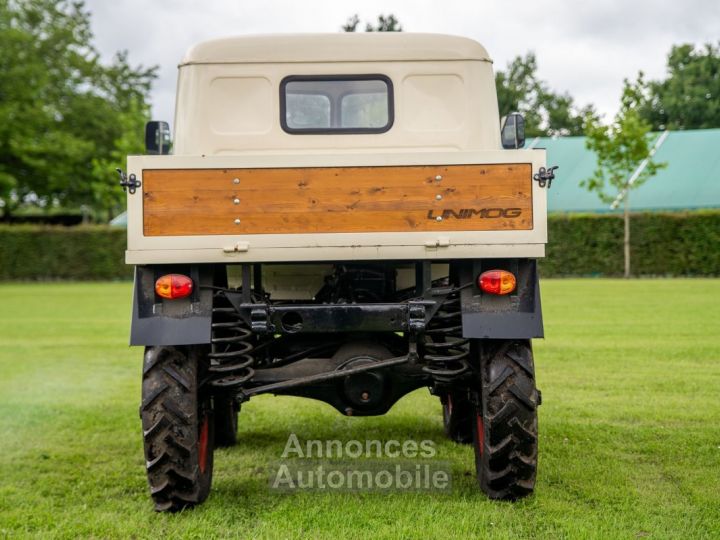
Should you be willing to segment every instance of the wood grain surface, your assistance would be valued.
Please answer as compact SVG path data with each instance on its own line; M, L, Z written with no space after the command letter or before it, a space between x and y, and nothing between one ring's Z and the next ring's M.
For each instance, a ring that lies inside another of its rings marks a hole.
M528 230L533 228L531 164L499 164L484 165L237 169L189 169L143 170L143 188L144 236L386 232Z

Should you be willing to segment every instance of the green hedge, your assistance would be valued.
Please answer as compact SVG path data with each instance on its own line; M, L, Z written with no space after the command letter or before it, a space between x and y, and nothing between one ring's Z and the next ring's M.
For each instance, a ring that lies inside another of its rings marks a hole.
M133 270L124 264L124 253L126 245L126 230L101 226L48 227L25 225L0 226L0 280L90 280L131 279Z
M130 279L132 270L124 264L125 230L103 226L49 227L0 225L0 280L87 280ZM701 211L695 212L666 214L656 213L633 214L631 222L632 270L634 275L657 276L720 276L720 211ZM542 276L620 276L623 270L623 219L617 215L552 215L549 220L547 256L540 264Z
M631 215L631 271L634 276L720 276L720 210L681 213L640 213ZM620 276L623 272L623 218L618 215L552 215L549 220L548 241L545 259L540 263L541 273L544 277L563 276Z

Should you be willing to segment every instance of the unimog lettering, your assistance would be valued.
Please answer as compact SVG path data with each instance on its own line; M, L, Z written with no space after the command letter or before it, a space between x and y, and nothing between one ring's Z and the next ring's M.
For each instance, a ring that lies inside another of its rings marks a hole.
M455 36L390 32L248 36L209 41L193 47L179 65L174 133L165 121L146 125L146 155L128 157L127 176L121 176L127 190L127 263L135 266L130 343L145 348L140 413L150 494L157 511L176 511L202 503L210 491L213 465L224 466L227 455L213 450L236 443L239 420L251 423L253 415L239 415L242 404L260 395L288 395L324 401L345 416L382 415L408 393L424 387L440 400L446 437L472 446L478 487L492 499L516 500L533 492L536 479L539 393L536 389L531 339L544 336L536 260L544 256L547 237L547 191L532 179L546 164L545 149L524 149L524 120L515 112L500 123L492 63L487 51L476 41Z
M427 219L432 220L437 220L439 216L443 219L455 218L456 219L469 219L475 217L486 219L511 218L510 219L519 217L522 213L521 208L482 208L480 209L468 208L456 210L450 209L445 209L436 214L434 210L429 210L427 214Z

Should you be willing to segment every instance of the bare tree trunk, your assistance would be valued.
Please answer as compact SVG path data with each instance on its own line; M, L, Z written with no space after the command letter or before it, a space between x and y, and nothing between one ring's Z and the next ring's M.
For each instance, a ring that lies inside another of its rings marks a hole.
M626 192L624 202L624 278L630 278L631 272L630 249L630 224L629 201L629 188Z

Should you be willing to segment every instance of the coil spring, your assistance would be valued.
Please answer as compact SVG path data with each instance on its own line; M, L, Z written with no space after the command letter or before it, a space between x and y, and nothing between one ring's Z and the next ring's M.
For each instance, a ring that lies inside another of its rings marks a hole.
M462 337L461 309L459 291L450 294L443 302L439 309L429 322L425 333L428 339L424 343L425 352L424 359L429 365L423 367L423 371L429 374L438 382L449 382L468 371L470 366L467 360L469 353L469 340Z
M252 331L233 307L213 307L213 315L211 345L211 351L209 355L211 362L209 371L213 376L212 386L225 389L241 385L252 378L255 372L253 368L255 360L252 354L254 347L252 340Z

